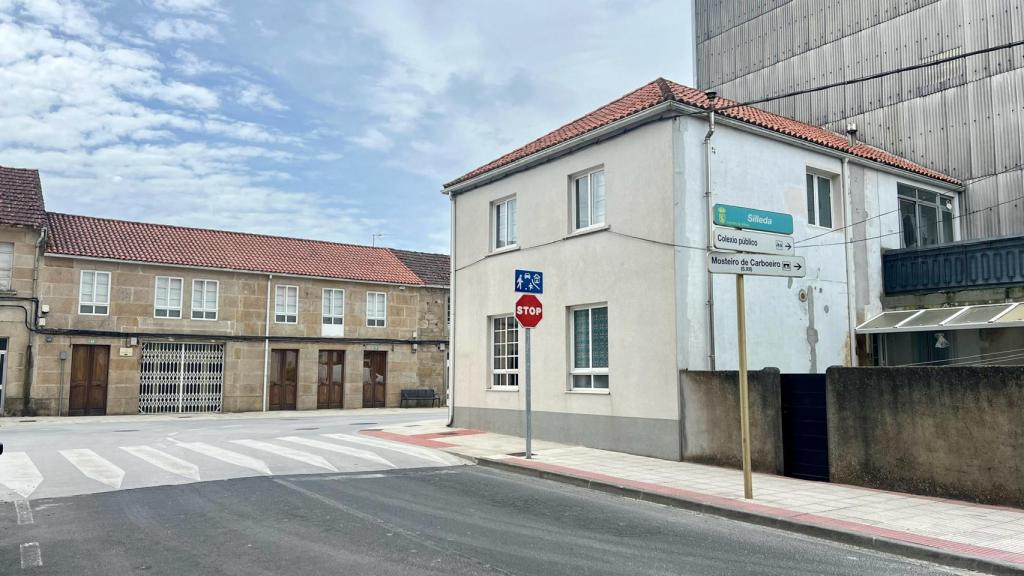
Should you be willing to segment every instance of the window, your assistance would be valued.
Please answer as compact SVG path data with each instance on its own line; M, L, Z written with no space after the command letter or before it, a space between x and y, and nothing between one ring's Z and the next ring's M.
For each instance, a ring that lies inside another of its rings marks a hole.
M582 229L603 224L605 220L605 199L604 170L602 169L574 178L573 193L574 229Z
M571 311L572 331L572 349L573 359L571 373L572 389L608 389L608 341L607 306L594 307L576 308Z
M156 290L154 302L154 316L158 318L181 318L182 298L182 291L183 279L160 276L156 276Z
M79 313L86 315L105 315L109 313L110 272L82 270L80 278L80 288Z
M197 279L193 281L192 291L191 314L192 319L203 320L216 320L218 312L218 301L219 285L218 281L210 280L201 280Z
M954 241L953 212L953 203L951 198L936 193L901 184L898 187L898 193L901 233L903 248L926 246Z
M516 199L513 197L493 204L494 236L494 249L500 249L516 245L517 241Z
M13 243L5 242L0 242L0 291L10 291L12 287L13 255Z
M492 352L492 372L491 389L505 389L518 387L519 381L519 325L516 319L511 316L491 318Z
M386 316L387 297L386 293L378 292L367 292L367 310L366 325L370 327L384 327L386 324Z
M298 295L298 290L297 286L279 285L275 287L275 322L280 323L297 323Z
M323 289L322 304L322 323L325 325L344 325L344 297L345 293L343 289Z
M832 207L832 181L830 177L809 173L806 175L808 223L826 228L833 228Z

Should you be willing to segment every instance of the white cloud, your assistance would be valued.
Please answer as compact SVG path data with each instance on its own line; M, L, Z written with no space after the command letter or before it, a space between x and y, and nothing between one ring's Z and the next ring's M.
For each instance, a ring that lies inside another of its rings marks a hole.
M158 20L151 26L149 32L151 37L158 41L177 41L192 42L204 40L212 40L220 38L218 30L209 24L191 19L173 18Z
M186 76L197 76L209 74L223 73L233 71L230 67L226 66L204 59L189 51L180 48L174 53L178 61L173 65L174 69Z
M227 12L221 4L219 0L152 0L152 5L154 9L163 12L178 14L195 15L200 15L208 17L226 18Z
M362 135L351 137L347 140L361 147L372 150L383 151L390 149L393 144L391 139L376 128L368 128Z
M243 81L239 85L237 100L242 105L255 109L266 109L278 111L287 110L288 107L284 104L265 86L253 82Z

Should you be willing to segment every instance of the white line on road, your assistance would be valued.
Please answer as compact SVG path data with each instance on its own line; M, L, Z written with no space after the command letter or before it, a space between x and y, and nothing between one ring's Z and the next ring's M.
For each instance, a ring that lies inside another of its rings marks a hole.
M27 454L23 452L10 452L0 457L0 483L23 498L28 498L43 481L43 477Z
M352 448L313 439L294 436L276 438L279 440L300 444L311 447L344 454L366 460L377 462L392 468L397 468L397 466L386 459L372 452L355 448Z
M320 456L301 451L256 440L241 439L239 440L232 440L231 442L254 449L263 451L329 470L334 472L338 472L337 468L330 464L327 460Z
M28 500L16 500L14 503L17 515L17 524L22 525L33 524L34 520L31 507Z
M356 443L381 448L419 458L431 460L446 465L454 465L463 464L463 461L442 451L376 439L344 434L322 434L325 436L337 439L342 441Z
M150 446L122 446L121 449L157 467L174 474L196 481L200 481L200 476L198 467L191 463Z
M179 446L224 462L253 470L262 474L271 475L271 471L263 461L246 455L201 442L182 442L171 439Z
M59 450L61 455L88 477L116 489L120 488L125 475L124 470L98 455L90 449Z
M42 566L42 562L40 548L38 542L33 542L20 545L21 564L22 570L31 567L38 567Z

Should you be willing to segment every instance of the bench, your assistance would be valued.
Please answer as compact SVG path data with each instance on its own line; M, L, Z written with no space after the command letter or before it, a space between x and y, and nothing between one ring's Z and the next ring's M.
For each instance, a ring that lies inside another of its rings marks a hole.
M440 406L440 399L435 390L427 388L420 388L416 389L401 389L400 407L404 407L405 403L409 401L417 404L423 401L429 401L432 407L436 402L436 406Z

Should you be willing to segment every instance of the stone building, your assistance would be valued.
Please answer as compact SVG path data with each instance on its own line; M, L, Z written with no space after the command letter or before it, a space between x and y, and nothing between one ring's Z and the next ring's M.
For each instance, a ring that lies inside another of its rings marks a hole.
M115 414L277 410L398 406L402 388L433 388L443 399L447 334L448 256L299 239L141 223L45 212L38 174L33 170L0 168L0 369L5 414Z

